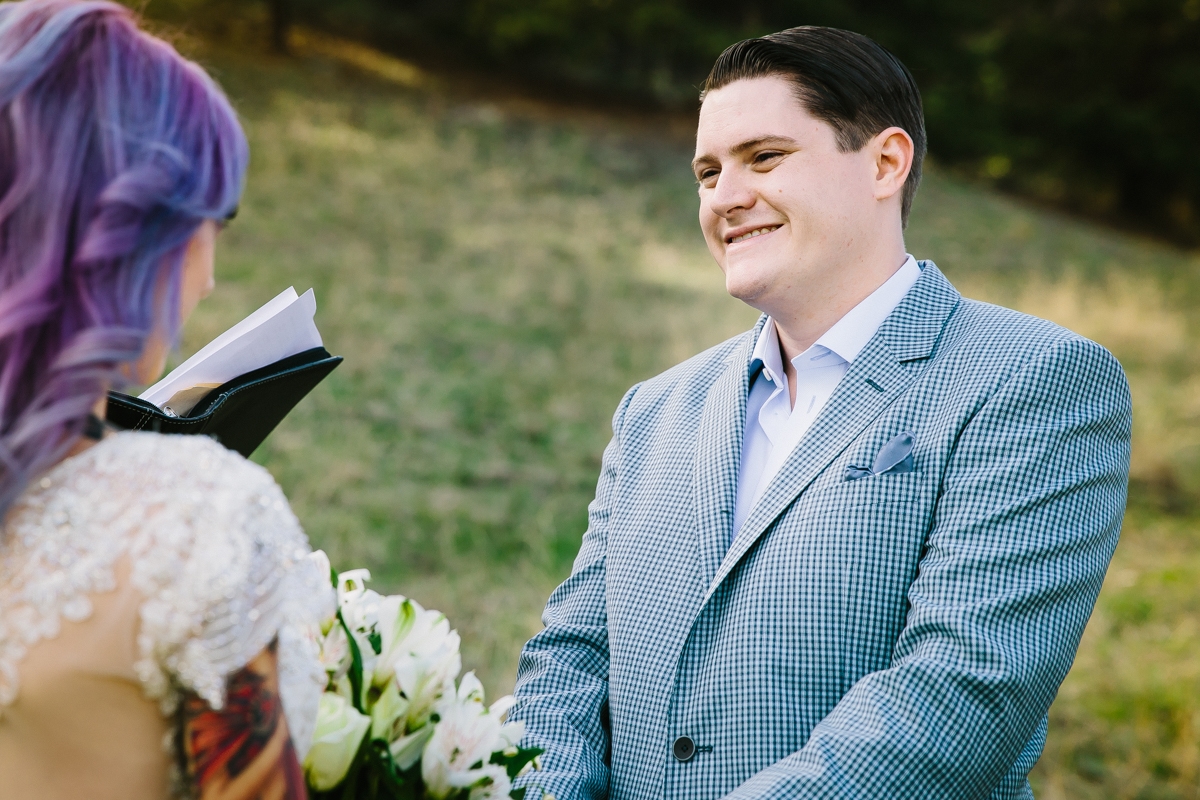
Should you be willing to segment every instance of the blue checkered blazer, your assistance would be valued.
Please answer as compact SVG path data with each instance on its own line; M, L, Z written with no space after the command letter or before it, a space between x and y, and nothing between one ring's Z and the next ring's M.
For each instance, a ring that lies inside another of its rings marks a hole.
M932 263L924 262L923 275L866 346L729 547L753 347L762 324L630 390L617 409L586 533L570 577L550 596L541 631L522 650L513 717L527 722L527 744L544 748L543 769L527 779L565 800L682 798L1030 798L1027 774L1041 753L1047 729L1047 711L1072 661L1117 540L1126 496L1131 427L1131 400L1119 363L1104 348L1049 322L961 297ZM904 431L915 434L913 471L847 480L847 466L869 464L883 445ZM677 760L671 744L684 735L696 745L691 760Z

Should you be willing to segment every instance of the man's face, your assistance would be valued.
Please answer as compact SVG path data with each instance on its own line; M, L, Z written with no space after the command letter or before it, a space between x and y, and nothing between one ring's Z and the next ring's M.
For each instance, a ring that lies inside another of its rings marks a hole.
M710 251L725 273L728 293L761 310L777 314L776 306L793 302L798 291L819 302L823 294L837 294L838 274L874 228L878 204L875 195L876 164L870 147L849 154L839 151L833 127L809 114L795 96L794 86L783 78L769 77L739 80L709 93L701 106L694 169L699 184L700 222Z

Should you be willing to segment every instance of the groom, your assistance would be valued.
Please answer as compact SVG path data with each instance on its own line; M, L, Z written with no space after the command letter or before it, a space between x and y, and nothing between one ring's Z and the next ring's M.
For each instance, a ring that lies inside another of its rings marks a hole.
M701 229L733 295L764 313L755 328L632 388L618 406L585 536L571 575L549 599L540 633L522 651L513 718L527 722L527 745L544 748L543 769L526 779L563 799L878 798L882 800L1030 798L1027 774L1041 753L1049 707L1069 668L1118 537L1125 500L1131 425L1130 398L1120 365L1102 347L1051 323L961 297L933 263L906 256L902 232L919 180L925 137L919 92L898 59L864 36L826 28L798 28L733 45L720 56L704 87L693 167L699 184Z

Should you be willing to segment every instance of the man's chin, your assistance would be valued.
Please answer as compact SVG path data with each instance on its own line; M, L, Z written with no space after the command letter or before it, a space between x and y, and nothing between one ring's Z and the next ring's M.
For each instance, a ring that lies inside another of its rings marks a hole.
M747 304L757 308L756 302L766 291L767 286L766 282L753 276L734 271L726 272L726 290L729 295Z

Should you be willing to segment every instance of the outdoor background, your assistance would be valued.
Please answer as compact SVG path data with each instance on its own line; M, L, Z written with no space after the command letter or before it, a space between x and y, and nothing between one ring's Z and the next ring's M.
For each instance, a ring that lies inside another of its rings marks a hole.
M1032 778L1039 798L1200 798L1200 315L1199 217L1200 0L801 2L723 4L666 0L324 0L151 0L143 5L153 24L217 76L242 114L254 154L244 204L218 246L218 287L184 333L182 358L289 285L317 290L319 327L345 364L307 398L254 455L281 481L308 533L340 568L370 566L378 590L402 593L446 612L463 637L466 666L478 670L492 696L511 691L519 647L537 629L544 598L567 573L581 538L612 410L628 386L751 326L757 314L729 298L698 232L690 163L696 89L715 53L738 38L796 24L840 24L875 36L909 63L925 91L932 155L907 234L910 252L935 261L965 294L1050 318L1110 347L1127 369L1136 407L1131 499L1120 546L1073 670L1053 707L1049 742Z

